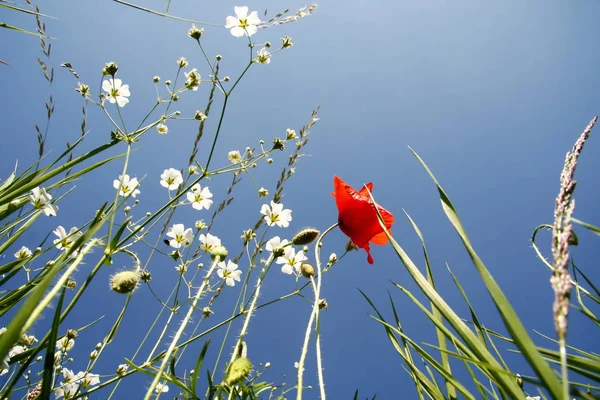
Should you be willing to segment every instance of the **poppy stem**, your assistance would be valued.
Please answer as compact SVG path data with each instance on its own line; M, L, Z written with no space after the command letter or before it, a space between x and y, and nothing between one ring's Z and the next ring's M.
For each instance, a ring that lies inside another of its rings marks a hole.
M298 363L297 400L302 400L304 362L305 361L313 323L316 317L316 325L315 329L316 335L317 367L321 400L325 400L326 398L322 368L321 352L320 345L319 318L319 310L321 283L321 271L320 250L323 238L331 231L337 227L339 223L335 223L321 234L316 243L315 248L315 258L317 269L317 280L316 285L313 277L311 277L315 297L313 305L313 309L309 319L305 335L304 342L300 359Z

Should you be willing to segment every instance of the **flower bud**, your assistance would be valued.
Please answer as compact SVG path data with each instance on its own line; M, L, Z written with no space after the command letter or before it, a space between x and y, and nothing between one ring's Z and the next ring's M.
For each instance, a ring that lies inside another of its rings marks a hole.
M270 48L271 47L271 43L269 42L265 42L264 46L267 48Z
M116 374L120 376L124 376L126 373L128 369L128 366L125 364L120 364L117 369L116 372Z
M334 263L337 261L337 255L334 253L332 253L329 258L329 263L333 264Z
M90 360L93 360L97 358L98 356L98 352L95 350L91 352L89 356Z
M211 317L209 316L215 313L208 307L204 307L202 311L204 318L206 318Z
M165 83L166 86L170 86L171 84L171 80L166 80Z
M141 280L146 283L150 281L151 279L151 274L149 271L145 270L141 272L140 277Z
M285 146L284 142L280 139L279 138L275 138L273 141L273 150L284 150Z
M198 220L196 221L195 222L195 227L197 230L201 230L205 228L206 226L206 225L203 220Z
M139 279L138 273L134 271L122 271L117 273L110 278L110 288L114 291L118 293L124 294L133 292L137 287Z
M216 58L217 62L218 61L222 60L222 55L217 55Z
M273 252L273 257L276 258L283 256L285 253L285 249L282 247L276 247L275 249L274 247L272 254Z
M195 112L194 119L201 121L204 121L207 117L206 115L198 110Z
M199 29L193 24L192 23L192 27L188 32L188 36L194 39L199 40L203 33L204 33L204 29L203 28Z
M521 389L523 388L524 381L523 380L523 379L520 374L516 374L516 382Z
M218 256L219 261L225 260L226 256L227 258L228 253L227 249L223 246L217 246L212 249L210 253L211 257L211 259L215 260Z
M327 311L328 307L327 301L324 299L320 299L318 305L319 309L321 310L325 309L323 310Z
M73 329L69 329L67 332L66 337L67 335L67 339L74 339L78 337L78 333L77 331Z
M301 265L300 269L301 273L304 277L308 279L314 276L315 272L314 268L310 263L304 262Z
M258 197L260 198L265 197L269 195L269 193L267 189L261 187L258 192Z
M302 230L295 235L292 240L292 244L300 246L301 245L306 245L311 243L317 238L320 233L320 231L313 228L307 228Z
M105 77L106 76L110 75L114 77L115 76L117 72L119 67L118 66L115 62L108 62L110 63L106 63L102 71L102 73Z
M348 252L358 250L358 248L350 239L346 245L346 252Z
M286 140L293 140L297 138L295 130L289 129L287 129L286 132Z
M252 365L250 361L246 358L237 358L229 367L224 379L224 383L229 386L239 383L243 381L249 376L252 371Z
M189 65L188 61L185 57L181 57L181 58L177 60L177 64L180 68L184 68L188 66Z
M291 37L287 36L286 36L281 39L282 44L282 48L284 48L285 49L293 46L292 39Z
M153 81L154 83L158 83L160 81L160 77L158 76L154 76Z

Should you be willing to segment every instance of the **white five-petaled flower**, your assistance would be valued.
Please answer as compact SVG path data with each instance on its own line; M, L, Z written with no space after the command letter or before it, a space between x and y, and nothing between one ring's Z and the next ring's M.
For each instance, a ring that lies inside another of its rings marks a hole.
M296 273L296 275L300 275L300 268L303 261L308 260L303 251L296 252L294 248L290 247L286 247L283 256L279 257L276 261L277 264L284 264L282 268L282 272L289 275L289 274Z
M119 196L127 196L132 195L130 196L135 197L141 192L136 188L140 187L137 178L131 178L126 174L124 175L119 175L118 179L113 181L113 187L119 190Z
M169 391L169 388L167 384L157 383L156 387L155 388L155 392L158 393L165 393Z
M33 253L32 252L30 249L25 246L22 246L14 255L17 260L22 260L31 257Z
M229 286L234 286L236 281L240 282L241 272L238 268L238 265L234 263L230 260L228 260L227 264L224 262L219 262L217 265L217 273L219 277L225 280L225 284Z
M176 190L183 181L183 178L181 172L173 168L168 169L164 170L163 174L161 174L161 179L160 184L164 187L168 188L168 190Z
M65 352L69 351L74 347L75 343L74 339L71 339L66 336L63 337L56 342L56 349L60 351Z
M165 123L159 123L156 128L158 133L159 134L163 135L167 134L169 130L167 125L163 124Z
M81 379L81 385L85 388L95 385L100 383L99 375L97 374L89 373L85 373L83 371L79 372L77 376Z
M58 209L58 207L49 202L53 197L45 191L47 190L37 187L31 190L32 191L29 197L33 206L37 209L41 209L46 216L56 216L56 212Z
M193 208L197 210L202 210L203 208L208 210L214 201L209 199L213 196L208 187L201 188L200 184L196 184L192 186L191 191L186 193L187 198L191 203Z
M228 158L230 162L234 164L240 162L242 158L240 152L237 150L233 150L235 151L230 151L228 154Z
M271 54L266 48L262 48L262 49L258 51L257 57L254 61L261 64L269 64L271 60Z
M203 249L207 252L209 252L214 248L218 246L221 246L221 240L217 237L209 233L208 232L205 236L204 234L199 235L199 240L202 244Z
M241 37L245 34L250 37L257 32L257 25L261 24L257 11L253 11L248 15L248 6L236 6L234 9L236 16L230 16L226 17L226 23L225 27L230 30L231 34L236 37Z
M286 239L281 240L279 236L276 236L266 242L266 250L272 253L275 249L282 248L287 245L290 242Z
M185 73L186 79L185 86L188 90L197 91L201 81L201 77L197 70L195 68L190 71Z
M167 236L172 238L169 242L170 246L176 249L190 245L193 240L193 233L191 228L185 229L184 224L175 224L168 230Z
M272 226L276 225L280 227L288 227L289 223L292 219L291 212L293 212L289 209L283 209L283 204L276 203L272 201L270 207L266 204L262 205L261 210L261 214L263 214L267 225Z
M66 250L70 248L77 239L83 235L78 229L77 227L72 227L68 233L63 226L58 226L53 232L58 238L53 240L53 244L54 242L56 248L60 250ZM76 256L76 251L71 254Z
M129 101L128 97L130 96L129 85L122 85L122 79L116 79L110 78L103 81L102 89L108 93L108 98L111 103L117 103L119 107L124 107Z

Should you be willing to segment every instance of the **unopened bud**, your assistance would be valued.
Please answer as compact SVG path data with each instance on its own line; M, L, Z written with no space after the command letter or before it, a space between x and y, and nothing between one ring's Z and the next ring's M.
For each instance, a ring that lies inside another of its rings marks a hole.
M206 318L210 317L210 316L215 313L208 307L204 307L202 311L203 316Z
M105 63L104 69L103 67L102 73L105 77L106 76L110 75L114 77L117 72L119 67L118 66L115 62L110 62L106 64Z
M303 276L308 279L314 276L315 272L314 267L309 263L305 262L301 264L300 270Z
M523 380L523 379L520 374L517 374L516 377L516 382L521 389L523 388L524 381Z
M275 138L273 141L273 150L284 150L285 146L284 142L280 139L279 138Z
M211 250L210 254L212 259L214 260L218 257L220 261L224 260L227 257L228 253L227 249L223 246L216 246Z
M188 36L197 40L199 40L203 33L204 33L204 29L203 28L199 29L193 24L192 23L192 27L188 32Z
M319 309L321 310L325 309L323 310L327 311L328 307L327 301L324 299L320 299L318 305Z
M297 245L305 245L309 244L315 240L321 232L313 228L307 228L302 230L295 235L292 240L292 244Z

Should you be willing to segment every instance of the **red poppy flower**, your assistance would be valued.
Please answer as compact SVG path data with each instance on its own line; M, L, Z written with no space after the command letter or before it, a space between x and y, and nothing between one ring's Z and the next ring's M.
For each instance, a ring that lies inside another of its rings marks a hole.
M370 248L369 243L383 245L387 243L388 239L379 223L376 210L376 206L383 219L386 227L389 231L394 221L393 215L382 207L373 203L369 193L373 188L373 183L368 183L359 191L357 191L337 176L334 176L334 195L339 213L338 221L340 229L346 234L357 247L365 249L368 254L368 263L373 264L373 259L370 253Z

